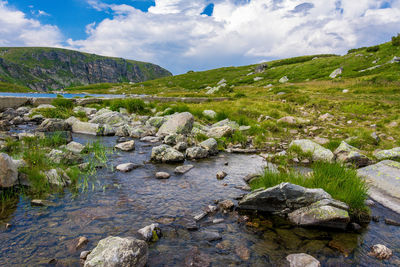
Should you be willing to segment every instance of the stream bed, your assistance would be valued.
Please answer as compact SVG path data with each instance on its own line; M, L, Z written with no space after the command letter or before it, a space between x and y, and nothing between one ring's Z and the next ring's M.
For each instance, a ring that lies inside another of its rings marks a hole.
M400 220L400 216L379 205L372 206L372 215L381 217L379 222L372 222L359 233L319 230L294 227L277 218L253 219L251 224L237 222L240 216L237 212L217 213L210 215L199 222L199 231L188 231L185 226L186 219L191 217L209 205L214 205L214 200L234 199L246 192L236 188L245 185L242 178L248 174L261 170L267 163L260 156L222 153L209 159L187 162L196 166L184 175L174 174L175 165L149 163L152 146L157 144L144 143L137 140L135 152L116 152L109 156L109 164L115 166L122 163L131 162L142 166L127 173L116 172L109 168L99 169L95 177L91 178L91 186L84 192L73 194L66 188L63 193L50 195L48 199L57 204L53 207L41 207L31 206L29 198L20 195L13 207L2 211L0 215L0 266L47 266L51 264L59 266L80 266L79 257L81 251L93 249L100 240L108 236L117 236L124 237L135 236L138 229L155 222L159 222L163 235L158 241L149 245L149 257L148 266L186 266L193 256L211 262L211 266L283 266L287 255L293 253L307 253L318 259L323 266L400 266L400 227L384 224L384 218ZM393 250L393 257L385 261L380 261L368 255L371 245L382 244ZM106 146L114 147L117 137L96 137L73 134L74 140L83 144L100 139ZM204 230L218 231L223 239L214 241L205 241L202 235ZM87 237L90 241L83 249L76 251L74 246L81 235ZM165 171L171 174L171 178L164 180L157 180L154 174L159 171ZM215 174L221 170L225 171L228 175L224 180L217 180ZM214 224L209 222L217 218L225 219L222 223ZM4 226L7 222L13 226L8 229Z

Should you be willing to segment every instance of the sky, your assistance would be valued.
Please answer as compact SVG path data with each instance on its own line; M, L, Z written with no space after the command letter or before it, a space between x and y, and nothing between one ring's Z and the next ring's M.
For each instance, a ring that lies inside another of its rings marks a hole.
M373 45L389 41L392 36L400 32L400 0L210 0L22 0L0 0L0 46L36 46L59 47L103 55L119 57L155 63L169 70L174 74L185 73L190 70L198 71L222 67L253 64L274 59L313 54L326 53L345 54L348 49Z

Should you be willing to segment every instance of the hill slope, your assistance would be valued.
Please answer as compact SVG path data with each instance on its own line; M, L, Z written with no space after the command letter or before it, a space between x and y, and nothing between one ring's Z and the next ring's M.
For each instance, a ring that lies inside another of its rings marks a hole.
M76 51L54 48L29 48L5 47L0 49L0 82L11 84L15 84L39 91L45 91L73 86L86 85L96 83L140 82L167 76L172 76L170 72L154 64L118 58L105 57Z

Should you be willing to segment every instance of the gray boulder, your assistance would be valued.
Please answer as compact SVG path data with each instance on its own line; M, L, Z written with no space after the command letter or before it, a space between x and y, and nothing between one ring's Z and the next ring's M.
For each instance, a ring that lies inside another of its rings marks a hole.
M159 162L168 163L179 162L183 162L184 160L184 155L180 152L173 148L167 145L164 144L159 146L152 148L151 159L152 161Z
M191 159L199 159L206 158L208 155L208 151L205 149L201 147L191 147L186 150L186 158Z
M360 150L350 145L343 141L342 141L339 147L334 151L334 155L336 156L336 161L339 162L346 164L351 164L356 166L357 167L362 167L366 166L370 163L370 159L366 156L362 154Z
M162 117L156 116L157 117L152 117L147 120L146 125L149 126L157 128L160 128L167 119L166 117Z
M77 120L73 122L72 127L72 132L77 133L85 134L90 135L96 135L101 136L103 133L103 128L100 124L87 122L82 122L78 120Z
M384 160L391 159L389 160L396 159L400 159L400 147L397 147L392 149L386 150L382 150L374 153L374 156L379 160Z
M18 167L14 160L8 155L4 153L0 153L0 188L12 187L13 186L17 184L18 184Z
M217 115L215 111L211 110L204 110L202 114L206 117L209 118L214 119L216 116Z
M73 141L69 143L65 146L66 150L70 151L74 153L80 154L83 150L86 147L81 144Z
M71 130L71 126L63 120L61 119L46 119L38 126L37 131L46 132L65 131L69 131Z
M192 114L188 112L182 112L184 113L180 113L170 116L166 122L162 124L157 133L158 136L162 136L170 134L188 134L191 132L193 125L194 122L194 118Z
M307 254L303 253L298 253L300 254L291 254L286 257L286 259L289 263L290 265L288 266L293 267L320 267L321 265L319 261L313 257Z
M117 144L116 146L115 144L115 148L120 149L118 150L127 151L125 152L131 151L135 149L135 142L136 141L133 140L129 141Z
M254 71L256 73L261 73L265 71L268 67L268 64L266 63L261 63L263 64L259 64L258 67L257 65Z
M238 130L240 126L237 122L229 120L230 119L225 119L223 120L218 122L212 125L212 127L215 127L228 126L235 130Z
M128 123L128 117L118 112L114 112L110 111L110 112L103 113L99 115L96 112L96 115L88 122L92 123L103 124L107 124L113 126L120 126L125 124Z
M174 172L178 174L183 174L189 171L193 168L195 167L192 165L181 165L183 166L179 166L175 168Z
M287 83L289 80L287 76L282 76L284 77L280 78L279 82L282 83Z
M145 241L139 240L132 238L123 238L110 236L106 238L101 240L100 240L98 244L88 256L85 262L84 267L131 267L133 266L138 267L142 267L146 265L148 257L148 247Z
M342 74L343 68L341 68L341 67L337 69L332 72L329 76L329 77L333 79Z
M199 146L207 150L207 151L209 155L213 155L218 154L218 145L217 141L213 138L210 138L200 143Z
M70 178L68 176L63 170L59 169L51 169L51 170L44 172L45 176L49 183L51 185L59 187L64 187L69 185L70 184L71 184Z
M146 125L140 125L130 129L129 134L130 137L137 138L141 138L147 136L151 136L156 134L157 130L155 127Z
M174 146L174 150L175 149L182 152L186 150L188 146L189 145L185 142L179 142Z
M220 138L224 137L229 136L233 133L233 129L229 126L221 126L217 127L214 127L208 130L207 135L208 137L213 138Z
M328 149L327 149L316 143L310 140L304 139L300 139L302 140L295 140L290 143L289 148L291 148L295 146L299 147L304 153L312 153L312 160L315 161L323 161L332 162L334 158L334 154Z

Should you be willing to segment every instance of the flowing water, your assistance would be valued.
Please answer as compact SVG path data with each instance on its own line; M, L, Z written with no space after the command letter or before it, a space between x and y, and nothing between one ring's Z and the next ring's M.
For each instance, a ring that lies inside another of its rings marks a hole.
M43 98L55 98L59 95L63 96L65 98L86 97L87 96L95 97L116 98L123 98L126 96L125 95L105 94L80 94L62 93L58 94L52 93L16 93L0 92L0 97L8 96L15 97L22 97Z
M131 162L143 165L129 173L114 172L110 169L100 169L92 179L94 186L82 193L73 194L66 189L63 194L50 195L48 199L56 203L55 207L36 207L30 205L30 199L20 196L14 207L2 211L0 218L0 266L47 266L52 259L59 266L79 266L79 251L75 250L76 239L83 235L89 239L89 243L84 249L93 249L99 240L111 235L124 237L135 236L138 229L155 222L160 223L163 234L159 241L150 245L148 266L184 266L193 255L210 261L212 266L279 266L288 254L304 252L313 255L325 266L398 266L400 262L400 227L385 225L382 219L378 222L371 222L360 234L308 229L291 226L279 219L273 218L254 219L252 225L238 222L239 213L233 212L225 214L219 213L208 216L200 222L198 231L187 231L185 225L186 220L208 205L214 204L214 200L234 199L245 192L235 187L244 185L242 178L248 174L260 170L266 163L262 158L256 155L221 154L213 158L185 163L192 164L196 167L184 175L174 175L173 171L176 165L155 164L149 163L151 148L149 144L137 141L135 152L118 152L110 156L109 163L114 166L121 163ZM393 250L394 255L389 261L379 261L367 255L370 247L379 243L384 244ZM378 205L372 208L373 215L400 220L399 216ZM221 235L223 240L208 242L201 237L204 230L218 231ZM158 171L165 171L172 174L168 180L156 180L153 175ZM74 141L85 143L99 138L81 135L74 135ZM100 140L109 147L113 147L116 141L116 137L104 137ZM229 174L224 180L217 180L215 175L218 170L223 170ZM217 224L209 223L213 218L223 218L224 222ZM4 223L12 223L12 228L6 229Z

